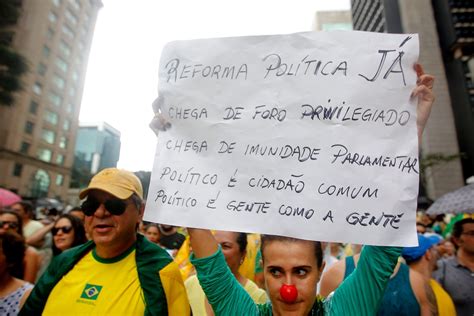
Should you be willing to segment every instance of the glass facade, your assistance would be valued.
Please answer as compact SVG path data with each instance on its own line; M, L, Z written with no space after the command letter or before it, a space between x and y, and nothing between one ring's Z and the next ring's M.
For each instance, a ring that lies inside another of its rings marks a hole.
M56 164L61 165L65 164L64 163L64 155L62 154L58 154L56 158Z
M30 144L26 142L22 142L20 148L20 153L24 154L28 154L30 146L31 146Z
M68 70L68 65L66 61L65 61L61 58L57 58L56 60L56 64L58 67L60 69L65 72L69 71Z
M46 197L48 193L50 184L50 178L48 174L45 170L40 169L34 174L31 180L31 185L30 196L38 198L42 197Z
M37 114L37 112L39 105L37 102L32 100L30 103L29 113L30 112L32 114Z
M52 151L50 149L40 148L38 151L37 155L38 159L39 159L46 162L51 162L52 155Z
M60 76L56 74L54 74L52 79L56 86L58 88L62 90L64 88L65 84L65 80Z
M54 144L55 140L55 136L56 136L54 131L49 130L45 129L42 130L42 134L41 136L42 140L49 144Z
M46 110L44 113L44 120L49 123L53 125L57 125L59 117L58 114L49 110Z
M22 175L23 165L18 163L15 163L14 166L13 170L12 175L16 177L20 177Z
M42 93L42 85L40 83L36 82L33 86L33 92L37 95L41 95Z
M61 106L62 100L61 96L60 96L55 93L51 92L49 95L49 99L54 106L59 107Z
M25 130L24 128L25 133L29 134L33 134L34 128L34 123L30 121L27 121L25 124Z
M71 187L78 188L86 186L92 175L105 168L116 167L119 159L121 143L120 140L120 133L111 127L105 124L97 126L80 126L78 132L76 141L74 162L71 183Z

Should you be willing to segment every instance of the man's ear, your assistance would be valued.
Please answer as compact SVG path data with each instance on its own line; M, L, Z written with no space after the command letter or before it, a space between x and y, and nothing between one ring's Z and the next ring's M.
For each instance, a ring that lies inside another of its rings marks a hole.
M451 236L451 240L454 245L455 245L456 249L459 248L462 242L461 242L460 238L457 238L453 236L452 238Z
M139 211L139 217L140 221L142 221L144 213L145 207L144 203L141 203L141 205Z
M430 249L428 250L427 250L423 256L424 256L427 261L431 261L431 260L433 256L433 254L432 254Z

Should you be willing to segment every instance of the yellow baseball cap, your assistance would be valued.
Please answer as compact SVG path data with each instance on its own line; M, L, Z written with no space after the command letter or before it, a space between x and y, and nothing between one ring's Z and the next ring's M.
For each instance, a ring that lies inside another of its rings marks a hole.
M143 200L143 191L141 183L138 177L131 172L122 169L112 168L108 168L102 170L92 178L87 188L81 191L79 195L79 199L84 199L88 194L90 190L96 189L104 191L120 199L128 199L134 192Z

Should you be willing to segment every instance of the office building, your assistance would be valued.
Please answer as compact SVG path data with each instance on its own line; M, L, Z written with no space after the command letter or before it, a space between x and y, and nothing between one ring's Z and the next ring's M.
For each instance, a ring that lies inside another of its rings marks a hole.
M73 160L79 113L89 52L98 12L102 5L101 0L17 0L21 15L11 29L10 47L25 57L29 66L29 72L22 77L23 90L16 94L15 103L11 106L0 106L0 186L17 191L21 195L28 198L47 197L65 199L68 191Z
M77 139L75 148L73 170L71 184L71 188L85 188L93 175L105 168L116 167L119 159L121 143L120 140L120 132L105 122L99 123L80 123L77 135Z
M352 30L352 16L350 10L343 11L320 11L316 12L315 17L313 30L318 31L346 30Z
M448 26L446 20L439 19L435 2L457 3L464 7L473 5L471 1L403 0L351 0L351 7L354 30L396 33L418 33L420 41L420 54L419 61L424 67L426 72L432 74L436 77L435 89L436 99L429 122L425 131L420 149L423 168L422 179L424 192L433 200L445 193L458 188L464 184L464 180L473 174L473 140L474 134L472 122L472 97L469 105L468 94L466 90L469 86L464 78L464 85L460 85L460 74L456 75L459 80L453 80L453 71L460 71L462 62L455 61L456 66L452 67L446 62L456 57L455 50L451 51L456 40L452 39L449 45L443 44L443 33L444 27L453 28L452 24ZM465 98L460 103L458 94ZM459 158L461 151L466 158ZM466 79L466 67L464 73Z

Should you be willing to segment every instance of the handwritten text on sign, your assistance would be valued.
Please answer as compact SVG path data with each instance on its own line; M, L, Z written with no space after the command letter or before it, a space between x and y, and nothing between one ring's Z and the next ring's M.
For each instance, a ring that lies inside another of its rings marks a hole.
M355 32L313 32L286 35L212 39L171 42L163 50L160 66L159 92L162 114L173 124L170 130L160 133L144 220L183 226L283 235L306 239L386 245L415 245L416 239L414 224L419 170L416 123L416 103L409 98L417 78L413 68L418 56L418 35L386 34Z

